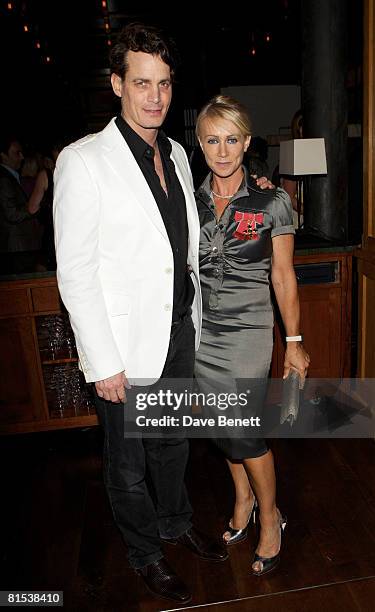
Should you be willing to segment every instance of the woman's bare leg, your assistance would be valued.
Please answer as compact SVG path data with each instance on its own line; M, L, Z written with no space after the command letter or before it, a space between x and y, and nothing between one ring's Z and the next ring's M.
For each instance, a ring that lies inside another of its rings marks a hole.
M276 480L274 466L273 455L270 450L260 457L243 459L243 463L252 488L255 493L258 502L260 523L260 537L256 552L260 555L268 558L277 555L280 549L280 523L279 525L280 514L276 506ZM253 563L253 568L256 572L261 570L260 562Z
M248 476L243 463L233 462L227 459L227 462L232 476L235 488L235 493L236 497L231 526L235 529L241 529L245 528L250 513L254 503L254 494L251 488ZM227 531L223 535L224 540L228 540L231 534Z

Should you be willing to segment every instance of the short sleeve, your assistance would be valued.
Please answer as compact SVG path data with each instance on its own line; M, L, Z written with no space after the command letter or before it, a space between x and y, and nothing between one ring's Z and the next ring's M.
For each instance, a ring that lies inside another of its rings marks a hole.
M272 213L272 226L271 237L273 237L284 234L295 234L295 230L293 224L293 211L290 198L286 191L281 188L277 188L273 202Z

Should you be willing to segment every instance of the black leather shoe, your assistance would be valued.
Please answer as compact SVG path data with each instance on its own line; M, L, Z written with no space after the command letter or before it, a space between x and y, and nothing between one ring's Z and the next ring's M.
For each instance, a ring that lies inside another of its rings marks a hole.
M175 573L164 558L163 558L135 571L143 578L143 579L149 591L156 596L175 601L179 603L187 603L191 601L192 596L187 587L179 577Z
M194 527L192 527L179 537L172 539L162 539L163 542L174 544L181 544L189 549L198 556L204 560L217 561L225 561L228 557L228 553L223 546L205 534L201 532Z

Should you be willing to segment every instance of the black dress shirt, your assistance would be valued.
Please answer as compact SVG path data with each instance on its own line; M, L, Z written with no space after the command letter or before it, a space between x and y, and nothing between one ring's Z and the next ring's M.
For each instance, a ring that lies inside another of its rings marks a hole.
M194 287L187 269L188 241L188 229L185 197L175 170L174 164L170 157L172 147L170 142L163 132L159 130L157 138L157 142L163 166L164 175L168 194L163 189L154 165L154 148L142 139L127 123L120 114L116 119L116 125L123 136L140 168L151 190L160 212L170 241L174 259L174 278L173 311L172 320L176 321L187 313L192 303L194 295Z

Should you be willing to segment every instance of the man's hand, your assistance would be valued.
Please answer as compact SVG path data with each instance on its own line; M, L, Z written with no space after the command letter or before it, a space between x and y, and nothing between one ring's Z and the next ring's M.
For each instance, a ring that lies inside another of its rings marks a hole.
M95 382L95 386L98 396L103 399L115 403L126 402L126 397L125 388L130 389L131 387L126 377L124 372L121 372L103 380Z
M257 185L262 189L275 189L275 185L266 177L262 176L264 177L257 178L257 175L251 175L256 181Z

